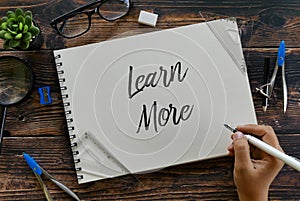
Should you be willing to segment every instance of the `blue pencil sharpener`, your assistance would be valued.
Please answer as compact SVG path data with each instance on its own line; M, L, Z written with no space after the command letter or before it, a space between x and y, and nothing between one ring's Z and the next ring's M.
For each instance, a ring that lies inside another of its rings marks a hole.
M42 87L38 88L38 89L40 96L40 103L43 104L51 104L52 102L52 100L50 94L50 87L48 86L44 86L46 87Z

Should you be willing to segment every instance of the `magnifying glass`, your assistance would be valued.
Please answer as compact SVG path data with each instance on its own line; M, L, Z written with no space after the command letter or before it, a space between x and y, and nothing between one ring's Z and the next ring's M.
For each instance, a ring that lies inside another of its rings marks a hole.
M29 96L30 92L32 91L33 83L33 74L28 62L21 59L17 57L11 56L2 56L0 59L0 106L2 106L2 110L0 124L1 122L0 133L0 151L1 151L4 127L6 117L7 107L19 103Z

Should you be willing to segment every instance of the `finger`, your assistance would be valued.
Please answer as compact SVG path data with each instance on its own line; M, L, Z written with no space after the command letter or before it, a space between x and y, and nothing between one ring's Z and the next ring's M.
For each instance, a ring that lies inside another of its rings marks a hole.
M261 125L251 124L247 124L245 125L239 125L238 124L237 129L240 131L244 133L252 134L258 137L262 137L268 133L266 132L274 132L274 131L268 128L267 130L267 126Z
M234 149L233 144L230 144L227 148L228 151L233 151Z
M233 157L234 155L234 151L230 151L229 150L228 155Z
M259 160L264 158L267 154L254 146L251 146L250 144L250 151L251 159Z
M271 145L277 148L279 148L279 142L275 133L272 127L268 126L260 125L249 124L247 125L241 125L237 126L237 129L242 132L244 133L248 133L261 138L262 140Z
M234 165L236 170L248 170L251 166L252 163L251 162L249 146L248 142L245 136L240 132L236 132L233 136L233 143L235 159L235 165Z
M237 129L246 133L252 134L259 137L265 142L269 144L282 152L284 152L280 145L276 135L272 127L260 125L248 124L249 125L238 126ZM262 159L275 161L274 157L262 151L257 149L256 151L251 150L251 156L256 159L262 158L260 159Z
M231 134L231 139L233 140L234 133Z
M229 152L229 156L234 156L234 149L233 144L232 144L228 146L227 149Z

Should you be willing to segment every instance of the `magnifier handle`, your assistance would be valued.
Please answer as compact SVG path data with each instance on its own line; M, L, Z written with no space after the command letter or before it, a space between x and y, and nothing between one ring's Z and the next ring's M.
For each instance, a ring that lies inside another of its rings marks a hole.
M1 116L1 122L0 137L0 152L1 154L2 142L4 130L4 126L6 117L7 107L2 107Z

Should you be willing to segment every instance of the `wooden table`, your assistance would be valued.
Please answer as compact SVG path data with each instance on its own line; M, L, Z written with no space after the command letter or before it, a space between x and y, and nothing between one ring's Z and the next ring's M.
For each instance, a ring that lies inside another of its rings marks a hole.
M67 129L52 50L67 47L71 47L103 41L132 30L147 30L147 26L138 24L137 20L140 10L154 11L159 14L157 29L163 29L204 22L198 11L205 12L208 20L216 18L231 16L237 17L242 36L242 42L257 116L259 124L267 124L273 126L284 149L288 154L300 158L300 29L300 2L296 0L276 1L200 1L196 0L180 1L164 0L160 1L146 0L133 0L134 6L129 15L115 22L106 22L94 16L91 30L84 36L74 39L65 39L57 35L49 24L51 19L87 2L87 0L0 0L0 16L4 15L8 9L19 7L31 10L44 35L45 41L41 49L36 51L9 51L1 50L0 55L14 55L29 60L35 75L35 83L32 95L23 103L9 107L5 127L7 131L3 141L3 146L0 158L0 200L45 200L45 197L35 177L21 156L24 151L31 154L39 163L55 177L73 190L84 200L237 200L237 195L233 182L233 161L232 157L226 157L171 167L150 174L137 175L142 184L137 182L132 176L126 176L116 179L111 179L79 185L77 183L68 136ZM272 57L271 62L273 67L278 46L281 39L285 40L287 46L286 69L286 75L288 87L288 106L287 113L283 113L283 106L280 79L276 82L276 87L267 112L262 112L261 104L262 98L255 90L263 82L263 67L264 57ZM300 174L291 168L285 166L273 183L270 190L270 200L300 200ZM39 100L38 88L45 85L50 86L53 105L40 105ZM72 200L69 196L51 182L46 183L55 200Z

